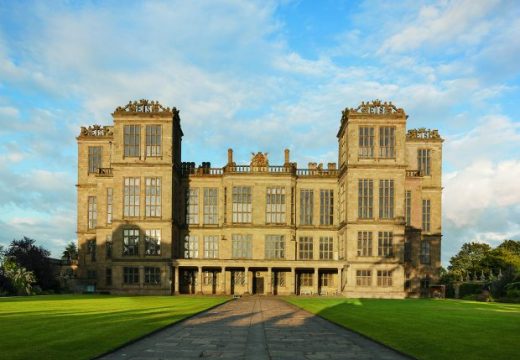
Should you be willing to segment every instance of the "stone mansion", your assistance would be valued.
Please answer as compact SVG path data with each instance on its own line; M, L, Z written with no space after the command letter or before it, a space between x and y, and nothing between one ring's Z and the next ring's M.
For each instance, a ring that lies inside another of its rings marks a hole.
M79 277L82 283L103 292L136 294L313 294L358 297L402 298L427 295L429 286L439 278L441 241L441 184L442 140L437 131L424 129L406 130L407 115L404 110L389 103L376 100L343 110L338 133L338 163L319 164L311 163L302 168L292 161L286 148L284 164L270 164L267 155L261 152L254 153L249 164L237 164L229 148L227 163L222 167L212 167L208 161L199 165L181 160L183 134L178 110L153 101L141 100L116 108L112 115L114 125L82 127L78 138L77 230L79 253Z

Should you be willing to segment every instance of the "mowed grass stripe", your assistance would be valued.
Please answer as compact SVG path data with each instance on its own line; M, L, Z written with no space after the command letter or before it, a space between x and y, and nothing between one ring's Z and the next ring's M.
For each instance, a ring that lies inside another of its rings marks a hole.
M420 359L514 359L520 357L520 304L485 303L451 300L417 300L413 299L399 300L289 297L286 301L326 319L358 332L398 350Z
M226 301L229 297L147 296L132 297L128 296L67 296L43 296L8 298L0 298L0 340L1 358L6 360L35 358L42 359L89 359L149 333Z

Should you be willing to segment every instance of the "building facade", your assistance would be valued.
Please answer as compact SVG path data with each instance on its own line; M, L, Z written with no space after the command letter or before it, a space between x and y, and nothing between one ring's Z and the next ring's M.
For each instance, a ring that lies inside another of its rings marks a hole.
M395 298L426 295L430 285L436 281L440 267L441 225L441 184L442 140L437 130L406 130L407 117L404 110L377 100L343 111L338 134L339 165L310 163L304 169L291 162L289 150L285 150L285 162L279 165L270 165L266 152L253 153L250 164L236 164L229 148L227 165L213 168L210 163L195 164L181 161L182 133L178 109L164 107L157 102L141 100L116 109L113 114L113 126L83 126L78 137L78 219L79 277L88 286L113 293L154 294L311 294Z

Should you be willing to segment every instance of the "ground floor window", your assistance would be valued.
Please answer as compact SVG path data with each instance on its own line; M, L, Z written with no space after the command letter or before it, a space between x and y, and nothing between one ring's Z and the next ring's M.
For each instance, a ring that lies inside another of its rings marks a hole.
M138 284L139 282L139 268L137 267L124 267L123 270L123 280L124 284Z
M392 285L392 271L384 270L378 270L377 273L377 285L380 287L391 287Z
M372 284L372 277L371 270L356 270L356 285L359 286L371 286Z
M203 285L216 285L217 283L217 273L213 271L204 271L203 274Z
M307 272L303 272L305 273L300 273L300 286L313 286L313 273Z
M90 280L96 280L97 277L96 270L87 270L87 278Z
M325 272L320 274L320 285L323 287L330 287L334 286L334 282L333 280L334 278L333 273L329 273Z
M271 278L273 286L284 287L286 286L286 273L284 272L272 272Z
M244 286L245 284L245 272L243 271L234 271L232 274L232 276L233 284L236 285Z
M106 268L105 271L105 283L107 286L111 286L112 284L112 269L110 268Z
M161 281L161 272L159 267L145 267L144 270L144 283L150 285L159 285Z

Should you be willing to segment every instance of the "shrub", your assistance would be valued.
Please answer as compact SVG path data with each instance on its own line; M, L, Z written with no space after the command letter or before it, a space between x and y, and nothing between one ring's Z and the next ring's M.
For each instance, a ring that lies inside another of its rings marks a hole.
M460 285L459 292L459 297L463 299L465 299L466 296L471 295L480 295L483 289L483 285L482 284L474 283L464 283Z

